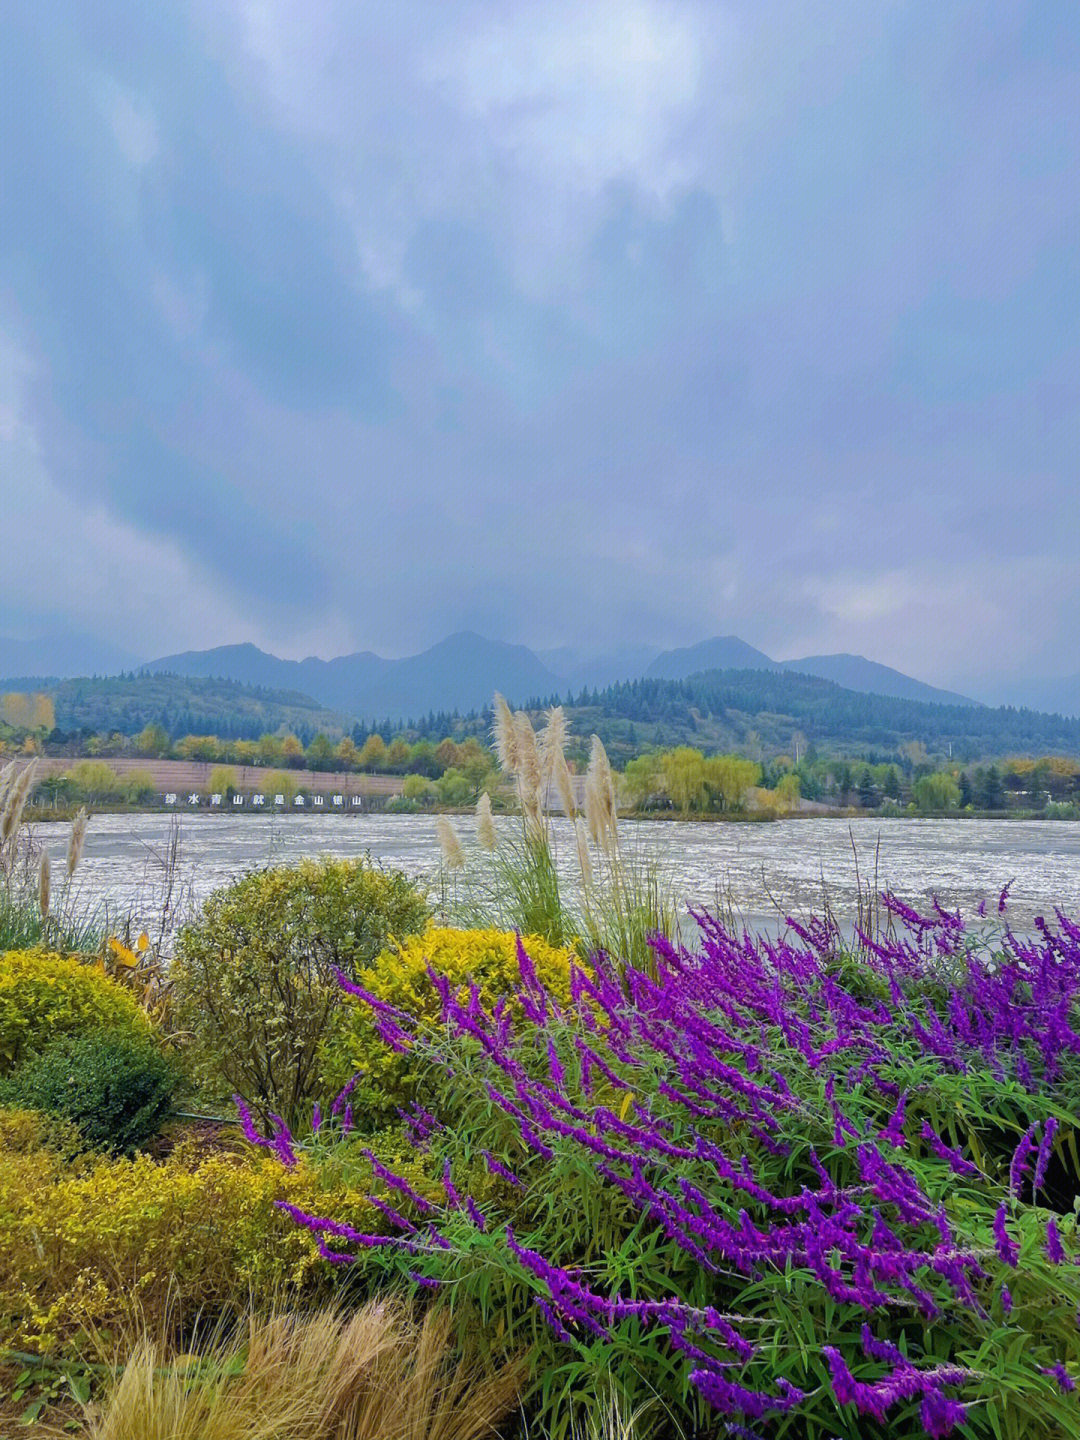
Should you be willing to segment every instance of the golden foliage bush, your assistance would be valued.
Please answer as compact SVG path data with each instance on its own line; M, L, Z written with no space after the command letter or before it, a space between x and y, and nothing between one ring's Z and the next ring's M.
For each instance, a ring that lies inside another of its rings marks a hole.
M62 1034L75 1034L98 1028L149 1030L149 1023L134 997L96 966L41 950L15 950L0 954L0 1076L10 1070L28 1053Z
M472 982L478 985L481 1002L488 1008L521 989L516 933L495 929L465 930L432 926L424 933L384 951L361 979L362 986L379 1000L435 1025L441 1014L441 1000L428 974L428 967L449 979L465 997ZM351 1096L354 1114L362 1124L381 1123L414 1097L419 1074L410 1055L397 1052L380 1038L370 1006L357 1000L339 1031L324 1049L324 1070L329 1085L339 1087L355 1075L361 1076ZM522 941L540 979L557 1001L569 1000L570 967L577 957L572 949L557 948L538 936L525 936Z
M274 1205L278 1199L322 1214L327 1210L361 1228L376 1229L379 1217L364 1194L341 1186L328 1196L324 1182L302 1162L292 1171L264 1152L199 1151L190 1139L161 1161L142 1154L130 1159L65 1155L47 1121L25 1112L0 1111L0 1334L10 1346L51 1354L77 1348L79 1337L92 1330L124 1331L142 1322L161 1334L168 1320L271 1304L275 1299L318 1298L330 1282L312 1236Z

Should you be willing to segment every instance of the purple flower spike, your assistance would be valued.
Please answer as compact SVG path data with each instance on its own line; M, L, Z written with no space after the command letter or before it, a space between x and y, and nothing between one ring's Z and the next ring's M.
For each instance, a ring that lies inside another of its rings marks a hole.
M1057 1362L1049 1367L1039 1367L1042 1373L1056 1380L1061 1390L1067 1393L1075 1390L1075 1382L1065 1367L1061 1362Z
M1055 1219L1051 1218L1047 1223L1047 1235L1046 1250L1047 1256L1051 1263L1057 1265L1063 1264L1066 1258Z
M1006 1227L1006 1207L1003 1201L999 1206L993 1222L993 1232L998 1256L1006 1264L1014 1268L1018 1265L1019 1249L1015 1242L1009 1237Z

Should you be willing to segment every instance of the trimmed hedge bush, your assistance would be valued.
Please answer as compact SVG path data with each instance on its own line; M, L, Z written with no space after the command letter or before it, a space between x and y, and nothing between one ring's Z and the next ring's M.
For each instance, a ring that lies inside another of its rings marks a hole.
M89 1148L123 1154L132 1153L158 1133L170 1110L180 1077L177 1065L148 1037L119 1029L60 1037L36 1055L28 1057L0 1087L0 1101L67 1120L74 1124Z
M517 933L493 929L465 930L432 926L424 933L386 950L359 982L366 994L434 1028L439 1022L442 1008L439 995L429 976L428 967L452 982L462 1000L467 998L469 984L476 983L482 1005L490 1009L499 999L507 998L512 1014L521 1010L514 998L520 987ZM364 1127L385 1123L413 1099L423 1071L414 1051L404 1055L390 1046L379 1034L376 1015L367 1003L351 1005L349 1013L324 1050L324 1070L328 1088L338 1089L355 1075L359 1077L350 1095L354 1118ZM525 936L522 941L545 989L562 1004L570 997L570 967L576 956L572 950L556 948L538 936Z
M8 951L0 955L0 1076L8 1073L26 1057L61 1036L108 1028L148 1035L151 1027L135 998L116 982L108 978L100 967L41 950Z

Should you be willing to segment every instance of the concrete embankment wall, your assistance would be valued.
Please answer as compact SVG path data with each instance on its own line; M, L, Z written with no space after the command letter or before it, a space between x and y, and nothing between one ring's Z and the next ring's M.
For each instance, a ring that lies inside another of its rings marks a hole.
M101 757L121 777L134 771L145 772L151 776L157 789L164 793L208 793L210 776L217 763L223 763L236 772L239 791L245 794L265 793L271 768L231 764L227 762L200 762L177 760L153 760L113 757ZM273 767L288 773L298 788L306 793L375 796L392 796L401 793L403 777L398 775L379 775L354 772L331 772ZM64 773L78 762L71 758L47 757L39 761L38 778Z

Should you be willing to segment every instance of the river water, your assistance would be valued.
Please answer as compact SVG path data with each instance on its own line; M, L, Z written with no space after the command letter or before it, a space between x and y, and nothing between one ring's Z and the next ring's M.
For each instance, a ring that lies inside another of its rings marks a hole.
M1044 821L812 818L759 823L641 821L621 823L624 848L633 858L654 860L683 906L729 908L749 929L776 932L784 915L804 916L822 908L824 894L841 923L851 924L857 911L859 880L888 887L916 907L933 899L973 913L981 900L996 917L998 891L1011 880L1008 918L1018 930L1028 931L1036 914L1052 918L1055 906L1080 917L1080 823ZM163 814L93 816L72 896L78 905L120 920L129 916L152 931L170 928L192 914L210 892L247 870L318 855L369 856L385 865L401 868L439 894L440 856L434 818L426 815L330 815L242 816L192 814L175 821ZM65 823L37 824L34 838L49 850L55 874L61 874L69 829ZM572 892L579 884L574 845L567 822L554 823L560 868ZM470 817L455 820L467 854L466 875L489 859L472 845ZM176 863L167 864L171 824L180 825ZM515 821L497 821L510 835Z

